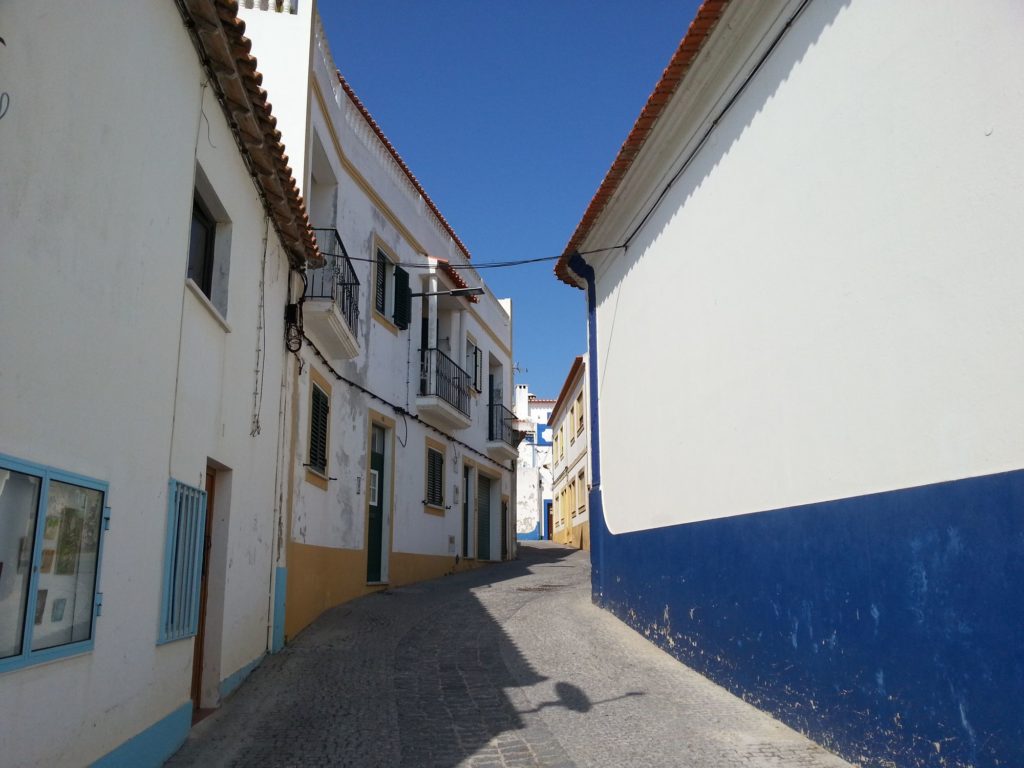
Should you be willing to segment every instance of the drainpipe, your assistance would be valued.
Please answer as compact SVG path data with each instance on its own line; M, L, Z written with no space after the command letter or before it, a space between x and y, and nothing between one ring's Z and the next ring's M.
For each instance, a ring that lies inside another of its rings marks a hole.
M604 521L601 480L599 399L597 370L598 366L595 271L579 253L572 253L567 264L572 271L586 282L588 354L587 368L589 387L591 478L591 487L588 497L590 526L592 573L592 601L601 608L604 604L605 587L604 572L604 547L606 538L610 535Z

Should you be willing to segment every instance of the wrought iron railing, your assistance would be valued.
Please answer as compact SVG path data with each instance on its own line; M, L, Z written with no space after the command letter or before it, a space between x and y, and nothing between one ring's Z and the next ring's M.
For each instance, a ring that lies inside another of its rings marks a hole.
M501 441L514 447L513 432L513 421L515 417L513 412L500 403L489 403L488 434L488 441Z
M471 376L440 350L435 348L421 350L420 395L439 397L467 416L470 416L470 390Z
M340 236L335 229L315 228L314 233L321 253L325 259L325 265L319 268L307 269L306 275L307 281L305 298L328 298L334 301L345 318L353 335L358 334L359 307L358 303L359 291L359 282Z
M241 4L246 8L268 11L275 11L280 13L295 14L298 12L298 0L241 0Z

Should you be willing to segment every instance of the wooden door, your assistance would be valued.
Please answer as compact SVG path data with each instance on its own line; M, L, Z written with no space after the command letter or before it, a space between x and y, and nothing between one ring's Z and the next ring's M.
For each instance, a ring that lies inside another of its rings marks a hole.
M471 498L470 494L471 484L471 468L465 465L463 479L463 503L462 526L462 555L464 559L470 556L470 518Z
M490 501L491 493L491 479L478 473L477 482L477 559L490 560L491 505Z

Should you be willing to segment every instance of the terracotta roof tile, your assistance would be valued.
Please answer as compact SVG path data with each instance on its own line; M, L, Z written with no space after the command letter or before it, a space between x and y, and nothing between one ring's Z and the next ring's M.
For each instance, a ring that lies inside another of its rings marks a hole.
M261 88L262 76L257 70L257 59L251 55L251 42L244 35L245 23L237 17L238 0L177 0L178 7L204 65L211 75L211 82L224 109L225 116L234 133L242 155L265 201L265 206L293 267L301 268L309 261L320 261L320 256L304 204L288 161L265 90Z
M701 50L710 33L718 22L731 0L704 0L697 12L681 42L654 89L571 237L555 267L556 276L568 285L579 287L570 274L567 263L569 258L586 238L619 186L653 129L669 101L688 72L694 59Z

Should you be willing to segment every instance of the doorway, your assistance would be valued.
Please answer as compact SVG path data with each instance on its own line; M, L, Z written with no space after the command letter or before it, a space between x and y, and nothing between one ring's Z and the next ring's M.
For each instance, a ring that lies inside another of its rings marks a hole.
M463 469L462 518L462 557L466 558L470 557L470 519L471 497L470 493L471 485L471 467L464 465Z
M205 479L206 503L200 585L199 607L197 631L194 641L192 679L191 688L191 696L193 704L193 724L209 713L201 710L202 684L205 650L210 566L212 520L215 503L216 471L208 466Z
M551 540L552 536L553 515L552 514L552 500L545 500L544 503L546 527L542 534L541 538L547 540Z
M385 504L386 499L385 484L386 444L387 429L377 424L372 424L371 429L370 464L368 478L367 572L366 579L368 583L379 583L383 581L383 559Z
M478 473L477 480L477 558L481 560L489 560L491 556L491 479L484 475Z

